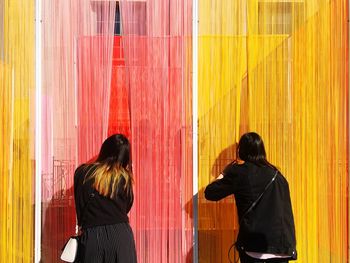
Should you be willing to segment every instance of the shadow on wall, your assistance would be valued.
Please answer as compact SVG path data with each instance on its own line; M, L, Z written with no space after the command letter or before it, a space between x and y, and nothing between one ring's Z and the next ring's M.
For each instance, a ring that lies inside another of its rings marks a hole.
M236 152L238 145L238 143L235 143L222 150L215 160L214 164L212 166L211 173L211 177L212 175L213 179L219 176L227 165L236 159Z
M186 205L186 212L192 216L193 214L193 202L198 200L198 262L204 263L221 262L228 262L228 252L231 246L235 242L238 231L238 221L236 209L233 196L229 197L217 202L209 201L205 199L204 194L205 187L198 190L198 192ZM232 144L221 152L217 157L211 169L212 182L223 171L225 167L235 159L237 144ZM186 263L193 262L193 247L187 255ZM238 259L238 254L231 250L230 255L231 260Z

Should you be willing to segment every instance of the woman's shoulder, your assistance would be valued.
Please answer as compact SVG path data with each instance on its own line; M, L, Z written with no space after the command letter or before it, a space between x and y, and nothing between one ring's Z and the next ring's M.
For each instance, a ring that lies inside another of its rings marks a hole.
M278 170L277 179L281 182L286 185L288 185L288 181L286 177L282 174L280 170Z
M75 174L81 174L85 169L87 165L88 164L82 163L84 164L80 164L75 170Z
M239 173L240 170L245 169L246 169L247 165L247 163L243 161L238 160L234 160L226 166L222 173L224 174L222 175L226 175Z
M95 166L94 164L90 164L84 163L80 165L75 169L74 177L76 178L85 177L85 175L90 174L93 170Z
M278 167L264 166L263 168L262 166L263 172L263 173L268 175L272 178L276 176L277 181L282 182L280 183L288 185L288 181L287 180L281 171Z

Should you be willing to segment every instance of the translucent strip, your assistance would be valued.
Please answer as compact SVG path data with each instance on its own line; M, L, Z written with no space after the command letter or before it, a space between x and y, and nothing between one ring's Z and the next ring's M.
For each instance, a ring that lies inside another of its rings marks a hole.
M108 132L109 107L111 83L114 30L115 2L80 0L71 1L67 0L59 1L43 1L42 48L42 79L42 109L43 113L42 134L42 201L42 262L59 262L59 256L64 243L69 236L75 233L75 217L73 187L73 174L77 165L88 161L98 154L100 147Z

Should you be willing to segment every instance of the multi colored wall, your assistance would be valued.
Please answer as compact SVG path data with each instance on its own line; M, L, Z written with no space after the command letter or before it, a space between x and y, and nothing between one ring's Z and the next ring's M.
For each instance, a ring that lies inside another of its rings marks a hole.
M39 227L41 231L41 262L59 262L60 250L65 241L75 230L74 198L72 189L74 168L80 163L94 159L105 136L119 132L126 134L132 142L132 155L135 178L135 203L130 214L130 222L134 232L139 262L228 262L228 251L237 234L238 225L233 196L218 202L205 201L203 189L235 156L236 145L241 134L247 131L256 131L263 136L269 160L281 170L289 182L295 219L299 262L347 262L349 258L348 206L349 108L348 49L349 45L348 2L344 0L268 0L231 1L227 0L199 0L198 37L192 34L192 2L181 0L168 1L156 0L132 1L53 0L41 1L41 61L35 61L35 1L3 0L0 4L0 100L1 105L0 162L0 262L34 262L34 230ZM193 174L192 119L198 119L198 174ZM41 178L35 176L37 162L34 145L39 141L41 146ZM198 97L192 97L193 72L198 69ZM40 179L42 204L35 204L35 182ZM34 210L41 205L41 227L35 225ZM198 237L198 259L193 250L194 234ZM35 80L35 65L41 68L41 80ZM193 101L198 102L198 116L192 116ZM35 100L36 82L40 88L40 101ZM198 180L198 193L193 192L193 179ZM41 116L35 117L37 104L42 106ZM198 39L198 48L192 46L193 37ZM198 53L198 61L192 61L193 51ZM41 127L40 137L34 127Z

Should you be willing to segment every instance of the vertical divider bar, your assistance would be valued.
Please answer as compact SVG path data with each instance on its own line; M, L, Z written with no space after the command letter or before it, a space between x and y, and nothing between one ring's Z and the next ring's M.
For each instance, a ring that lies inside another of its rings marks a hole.
M193 112L192 116L193 148L193 221L193 262L196 263L198 262L198 31L199 21L198 4L198 0L193 0L192 12L192 32L193 30L192 39L192 67L193 65L192 74L192 107Z
M34 255L35 259L34 260L35 263L39 263L41 259L41 192L41 185L42 181L41 172L42 163L41 148L41 135L42 131L41 128L42 106L42 102L41 95L42 91L41 86L41 46L42 48L41 42L42 38L41 37L42 16L41 11L41 0L36 0L35 3L35 138L34 136L35 144L35 232Z

